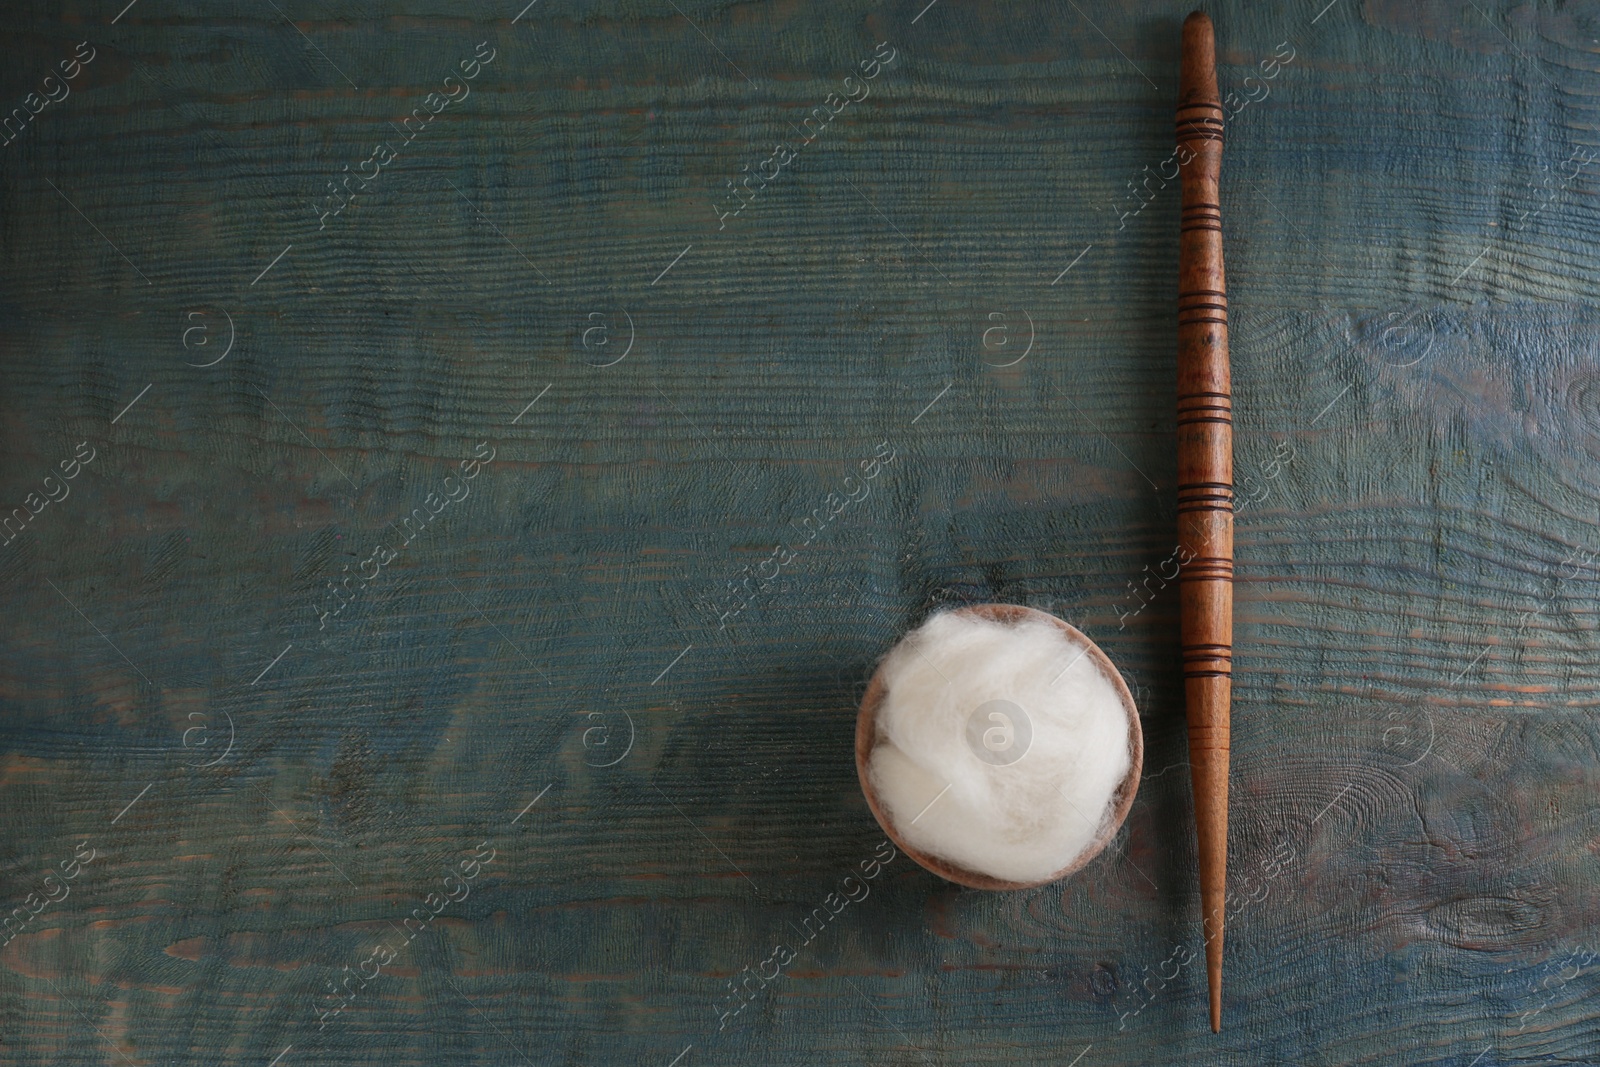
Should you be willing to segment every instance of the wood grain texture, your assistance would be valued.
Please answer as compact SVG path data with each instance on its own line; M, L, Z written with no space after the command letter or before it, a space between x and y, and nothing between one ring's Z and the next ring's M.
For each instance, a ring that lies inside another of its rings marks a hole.
M0 508L21 508L85 441L96 455L1 548L0 882L9 915L83 846L96 856L0 950L0 1062L26 1064L656 1064L1155 1064L1479 1064L1597 1061L1596 950L1600 387L1596 187L1600 81L1591 8L1379 2L1214 6L1229 140L1225 181L1238 502L1227 1030L1206 1031L1189 795L1172 556L1175 515L1173 282L1181 210L1168 159L1181 5L673 3L523 4L189 5L13 7L0 117L89 39L97 56L0 151L0 354L6 370ZM1124 671L1144 717L1146 779L1119 838L1064 885L1010 895L955 890L898 857L835 915L827 902L881 841L851 766L854 713L877 658L933 608L992 600L1034 605L1083 629ZM323 230L315 206L486 40L497 57ZM716 206L885 42L896 55L725 229ZM323 1029L318 1009L483 841L496 857ZM480 441L495 457L319 629L329 591L448 490ZM865 500L830 517L828 498L885 441L895 452ZM820 532L764 588L757 570L821 508ZM753 979L780 941L798 953L778 979Z

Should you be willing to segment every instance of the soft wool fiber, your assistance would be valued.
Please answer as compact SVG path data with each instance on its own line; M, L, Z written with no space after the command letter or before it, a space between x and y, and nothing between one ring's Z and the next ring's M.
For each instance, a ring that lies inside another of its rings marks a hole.
M954 612L936 615L894 648L879 670L887 691L876 715L877 739L867 764L870 781L895 830L907 844L966 869L1006 881L1039 882L1068 866L1091 845L1113 813L1115 794L1131 767L1130 726L1119 692L1084 645L1050 622L1029 619L1014 625ZM969 720L977 708L998 699L1021 707L1032 730L1031 743L1021 758L1005 766L987 762L970 741Z

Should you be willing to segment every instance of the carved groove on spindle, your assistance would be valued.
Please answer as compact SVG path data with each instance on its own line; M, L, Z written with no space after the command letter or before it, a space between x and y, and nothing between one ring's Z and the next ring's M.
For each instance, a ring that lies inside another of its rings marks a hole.
M1178 418L1182 419L1187 414L1234 414L1234 405L1230 403L1178 403Z
M1197 293L1190 294L1179 294L1179 310L1180 321L1185 313L1200 309L1217 310L1223 313L1225 318L1228 305L1225 294L1217 293Z
M1231 582L1235 568L1230 557L1196 557L1180 567L1179 582L1223 580Z

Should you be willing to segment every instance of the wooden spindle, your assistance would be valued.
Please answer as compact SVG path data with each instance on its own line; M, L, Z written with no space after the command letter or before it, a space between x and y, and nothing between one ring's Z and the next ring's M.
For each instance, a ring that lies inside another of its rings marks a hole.
M1233 498L1231 398L1219 185L1223 138L1223 112L1217 87L1212 19L1197 10L1184 20L1176 127L1182 201L1179 260L1177 395L1178 510L1182 654L1212 1031L1219 1032L1226 887L1232 636Z

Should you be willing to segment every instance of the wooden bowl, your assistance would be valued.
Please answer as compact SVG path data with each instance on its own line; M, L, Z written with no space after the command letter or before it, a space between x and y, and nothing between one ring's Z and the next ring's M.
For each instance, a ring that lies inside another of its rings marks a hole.
M985 604L956 609L957 614L973 615L1012 626L1026 620L1045 620L1060 628L1073 643L1087 647L1086 657L1095 663L1119 694L1128 719L1131 756L1129 772L1114 795L1114 816L1085 850L1070 865L1039 881L1022 882L1006 881L972 871L908 845L898 833L871 785L868 773L869 758L877 742L876 715L885 695L881 663L864 694L857 721L855 751L858 776L865 799L881 827L900 850L927 870L947 880L975 889L1008 890L1032 888L1054 882L1078 871L1102 851L1119 830L1133 802L1142 773L1143 744L1142 731L1136 705L1122 677L1105 653L1091 640L1075 628L1052 615L1021 605Z

